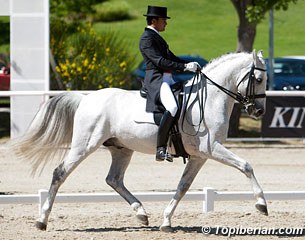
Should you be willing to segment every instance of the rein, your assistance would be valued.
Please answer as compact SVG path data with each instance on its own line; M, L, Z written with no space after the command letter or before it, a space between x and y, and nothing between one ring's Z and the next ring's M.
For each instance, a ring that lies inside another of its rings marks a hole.
M255 87L254 80L256 80L254 74L254 70L257 70L266 72L266 69L259 68L257 67L253 64L249 72L248 71L238 84L237 87L244 81L245 81L248 75L249 75L249 79L246 92L246 94L244 97L239 91L235 93L221 86L215 82L202 72L201 71L201 70L196 72L196 78L203 77L210 81L211 83L217 87L222 91L240 103L245 107L253 100L257 98L265 98L267 94L255 94Z
M255 94L255 80L262 81L261 79L256 79L254 73L255 70L266 72L266 69L260 68L257 67L253 64L249 72L247 72L237 85L237 89L241 83L245 81L248 75L248 83L246 91L246 95L244 97L238 90L236 93L229 90L220 85L211 79L199 69L197 71L194 78L190 89L190 93L186 102L182 118L182 131L185 133L183 129L184 123L185 118L186 120L186 111L189 104L191 93L196 82L197 89L195 98L191 105L198 99L198 102L200 111L199 123L195 125L191 124L191 125L195 127L199 127L202 122L203 120L203 93L200 98L199 90L200 86L203 90L202 77L208 80L215 86L223 92L231 97L243 105L243 107L247 110L249 107L254 106L254 100L258 98L265 98L267 94ZM199 133L199 128L194 135L189 134L187 135L195 136ZM201 86L198 85L199 81ZM188 120L189 124L191 123Z

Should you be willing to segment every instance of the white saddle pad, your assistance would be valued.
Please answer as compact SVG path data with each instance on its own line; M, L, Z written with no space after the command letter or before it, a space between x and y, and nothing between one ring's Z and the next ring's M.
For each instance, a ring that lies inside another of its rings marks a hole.
M137 123L141 124L142 123L148 123L155 124L154 120L154 116L153 113L147 112L146 111L146 100L144 99L143 98L141 102L140 100L140 103L137 109L134 110L134 115L133 120ZM183 99L183 106L185 103L185 99ZM176 97L177 99L177 96Z
M147 113L145 109L146 107L146 99L145 101L141 101L141 103L138 108L134 110L134 116L133 118L135 122L140 124L142 123L146 123L155 124L154 119L153 113L148 112Z

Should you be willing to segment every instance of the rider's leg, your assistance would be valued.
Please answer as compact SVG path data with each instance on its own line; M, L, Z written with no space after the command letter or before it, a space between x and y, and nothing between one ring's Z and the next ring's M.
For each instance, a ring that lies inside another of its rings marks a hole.
M165 108L166 110L170 112L172 117L176 117L175 116L178 110L178 108L176 100L170 86L173 82L173 80L171 74L164 73L163 77L163 81L160 90L160 98L161 102Z
M166 110L163 115L161 119L158 131L157 141L157 145L156 160L158 161L162 161L165 159L169 161L172 161L172 157L167 153L167 144L169 132L173 125L175 118L174 118L176 114L178 109L176 101L174 96L168 83L167 82L163 82L161 86L160 93L160 98L162 103Z
M167 153L167 147L168 135L174 121L174 117L172 117L170 112L166 110L161 119L161 120L158 131L157 142L157 148L156 157L156 161L162 161L165 159L169 161L172 161L172 157L171 155Z

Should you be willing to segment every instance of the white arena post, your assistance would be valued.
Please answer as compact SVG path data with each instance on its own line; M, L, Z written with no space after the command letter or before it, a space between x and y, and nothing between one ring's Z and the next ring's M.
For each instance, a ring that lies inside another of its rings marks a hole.
M0 0L0 16L10 16L10 51L11 73L10 85L12 91L36 91L38 90L45 91L49 90L49 0ZM13 96L10 103L11 123L11 137L13 138L23 134L29 125L43 100L43 96Z
M205 195L204 196L203 208L203 212L207 212L214 211L215 192L215 189L208 187L207 187L203 189Z

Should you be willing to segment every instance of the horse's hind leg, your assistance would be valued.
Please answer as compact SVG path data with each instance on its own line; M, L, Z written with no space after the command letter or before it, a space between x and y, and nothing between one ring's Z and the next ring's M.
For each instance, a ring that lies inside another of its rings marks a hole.
M136 216L139 221L144 225L148 225L148 219L147 214L141 202L133 195L128 190L124 185L124 175L127 168L130 162L133 152L133 151L125 148L109 147L112 157L112 163L107 177L106 178L106 182L128 202L136 212Z
M84 154L79 154L79 151L72 149L71 149L67 157L64 162L61 163L53 172L53 176L50 188L48 194L48 196L40 212L40 214L39 218L36 222L36 227L41 230L46 230L47 226L48 219L51 212L54 201L59 188L64 182L70 174L71 172L91 153L87 152Z
M61 163L53 172L53 176L50 188L49 187L48 197L43 205L42 209L40 209L40 215L36 222L36 227L41 230L46 230L47 226L48 219L51 212L54 201L58 190L61 184L63 183L67 176L66 177L66 172L64 168L64 163Z
M256 178L252 167L249 163L235 155L235 154L226 149L223 145L219 144L215 144L214 147L212 154L212 158L220 162L238 169L239 170L247 176L251 183L254 195L257 200L256 205L255 205L258 210L265 215L268 215L267 204L266 200L265 199L263 191Z

